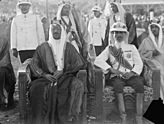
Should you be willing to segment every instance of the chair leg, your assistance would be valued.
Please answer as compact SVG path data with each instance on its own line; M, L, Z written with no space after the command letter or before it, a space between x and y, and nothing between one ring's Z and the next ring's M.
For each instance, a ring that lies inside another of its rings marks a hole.
M143 93L137 93L136 100L136 113L137 111L136 116L136 123L139 124L143 124L142 116L143 114Z
M86 124L87 122L87 115L86 111L87 105L87 93L85 93L83 94L83 98L82 109L83 107L82 114L82 124Z
M120 114L121 120L121 124L127 124L127 119L126 118L127 114L126 116L125 105L123 95L124 94L120 93L118 95L117 93L118 103L118 107Z

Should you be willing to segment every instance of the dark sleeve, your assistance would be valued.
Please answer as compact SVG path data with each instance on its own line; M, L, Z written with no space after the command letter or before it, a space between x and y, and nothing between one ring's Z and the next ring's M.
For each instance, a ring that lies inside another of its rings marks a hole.
M67 46L66 50L65 54L66 52L65 59L66 59L65 62L65 70L67 73L71 73L69 72L73 73L79 71L80 69L84 69L86 66L84 59L82 57L77 51L72 44L68 43Z
M130 44L134 44L137 48L139 47L135 45L137 45L137 39L136 26L135 21L133 17L130 13L126 13L126 23L129 33L129 37L128 41Z
M82 53L84 58L88 57L87 56L87 55L89 48L89 44L91 40L90 37L89 32L87 26L81 16L79 9L73 7L72 10L72 12L76 26L76 27L80 41L82 44L82 51L83 49Z
M9 50L9 41L7 41L4 37L0 37L0 61L8 54Z
M41 60L40 54L41 48L42 47L38 46L35 52L31 62L30 65L30 69L32 73L32 76L37 77L41 77L44 73L44 72L41 65L42 65L41 62L42 58Z
M138 46L140 46L140 45L145 38L148 37L148 33L144 32L142 34L138 36L137 40L138 42Z

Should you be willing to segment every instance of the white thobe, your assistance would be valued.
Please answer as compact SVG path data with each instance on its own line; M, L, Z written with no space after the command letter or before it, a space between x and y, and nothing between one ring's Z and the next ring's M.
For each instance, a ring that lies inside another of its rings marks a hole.
M22 15L17 15L13 20L11 26L11 49L16 48L18 51L23 50L35 50L37 47L39 45L45 41L45 37L44 33L43 26L39 17L39 16L32 14L20 14Z
M106 19L101 17L100 18L96 18L96 17L94 18L89 21L88 30L90 34L91 40L91 44L93 44L95 46L102 46L102 40L104 40L105 36L106 27L107 23Z

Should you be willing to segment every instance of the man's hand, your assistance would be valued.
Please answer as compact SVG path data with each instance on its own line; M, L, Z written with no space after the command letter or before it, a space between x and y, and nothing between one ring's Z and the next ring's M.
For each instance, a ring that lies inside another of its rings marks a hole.
M88 49L92 50L94 48L93 44L90 44L90 48Z
M67 39L71 42L73 41L73 37L71 32L70 31L67 35Z
M123 73L118 70L111 68L109 69L109 73L116 74L118 76L122 75Z
M56 81L56 79L52 76L54 75L48 74L44 74L43 77L50 81L52 83Z
M12 50L13 56L17 58L18 56L18 52L16 48L13 48Z
M61 71L59 71L58 70L54 72L53 77L54 78L57 80L63 73L62 69Z
M72 30L71 32L73 37L73 40L78 41L78 37L75 31Z
M136 75L134 72L125 72L127 73L123 74L123 78L128 79Z
M153 57L160 55L160 52L159 51L155 49L152 54Z

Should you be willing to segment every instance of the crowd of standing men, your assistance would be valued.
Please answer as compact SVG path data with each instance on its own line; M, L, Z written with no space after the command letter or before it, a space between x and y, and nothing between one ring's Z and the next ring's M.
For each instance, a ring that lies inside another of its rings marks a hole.
M16 6L17 10L16 16L12 20L10 26L0 25L0 28L4 29L4 32L9 30L9 32L0 34L0 105L1 110L6 107L6 99L4 93L4 89L7 93L7 108L14 106L14 93L16 80L11 62L10 53L11 49L13 56L20 59L21 63L24 63L28 58L32 58L32 59L29 65L34 80L30 83L29 92L29 98L32 110L32 123L37 124L48 123L65 124L69 121L78 120L78 116L81 112L82 98L85 91L84 83L75 76L82 69L86 69L89 74L91 68L89 62L93 67L94 65L101 68L105 75L110 74L105 85L112 83L118 100L118 107L121 119L123 124L127 124L125 105L123 95L123 89L124 85L130 85L136 90L136 120L137 124L143 124L142 118L143 104L143 94L144 90L142 77L140 75L143 69L144 62L151 61L161 70L161 81L160 96L163 100L164 90L164 67L163 34L161 25L153 20L148 24L148 34L140 41L138 41L135 21L131 13L125 11L120 2L116 0L106 1L104 12L99 5L95 5L91 10L94 14L94 18L89 21L88 26L84 21L78 9L68 1L62 1L58 6L58 10L53 20L49 23L46 19L42 19L42 21L38 15L33 14L32 9L32 3L28 0L19 0ZM89 87L87 87L89 92Z

